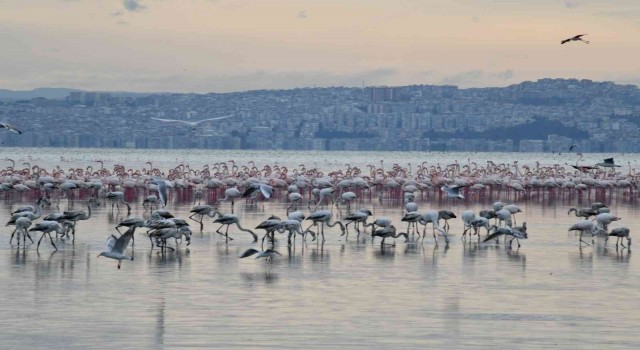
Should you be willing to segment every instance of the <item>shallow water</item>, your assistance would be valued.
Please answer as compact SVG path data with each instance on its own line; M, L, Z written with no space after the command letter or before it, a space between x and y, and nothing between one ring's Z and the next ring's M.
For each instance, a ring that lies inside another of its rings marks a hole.
M76 349L133 348L235 348L242 349L289 348L408 349L428 347L522 349L537 349L546 346L563 349L639 348L639 297L640 270L633 249L616 249L614 241L579 248L577 237L566 229L578 219L567 215L568 206L580 206L578 197L517 203L524 211L516 216L517 222L527 221L529 236L518 250L495 244L461 243L462 222L458 219L451 220L451 243L447 249L441 237L437 248L429 234L423 244L407 244L398 238L395 246L381 247L378 237L373 244L370 237L358 241L352 231L346 242L338 228L328 229L325 244L295 242L296 246L288 251L284 235L275 245L281 255L270 264L263 260L237 258L247 247L255 247L250 235L233 228L228 232L236 239L228 242L214 232L217 226L207 219L202 234L195 229L191 245L165 254L151 248L143 229L137 233L133 261L123 261L120 271L115 260L96 257L104 247L104 241L124 215L111 212L106 202L94 210L91 220L78 222L75 245L68 240L57 240L58 252L44 239L38 253L32 244L25 249L7 244L11 227L4 228L5 236L0 242L0 292L4 301L0 306L4 320L0 340L1 347L27 349L54 348ZM256 206L237 201L235 210L244 226L252 228L271 214L285 216L284 198L273 198ZM633 236L640 228L637 201L617 199L610 202L611 211L624 219L611 226L629 226ZM457 202L420 199L420 210L447 208L457 213L490 207L491 200ZM362 199L358 206L372 209L374 216L388 216L401 228L402 205L395 202ZM0 203L0 219L8 220L11 209L30 201L13 197ZM177 216L186 218L193 203L172 203L169 209ZM146 216L139 194L131 216ZM134 161L140 156L131 151L122 157ZM86 210L80 200L72 208ZM334 216L347 214L334 210ZM228 202L221 209L229 212ZM53 206L44 213L57 211ZM209 162L229 160L214 158Z

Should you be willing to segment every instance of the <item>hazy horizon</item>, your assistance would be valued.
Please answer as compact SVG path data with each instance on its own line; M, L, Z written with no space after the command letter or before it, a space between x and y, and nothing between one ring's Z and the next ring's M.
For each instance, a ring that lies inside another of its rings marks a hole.
M568 78L610 81L620 84L640 84L640 68L636 59L640 53L634 34L640 29L640 3L629 0L617 0L615 6L587 0L551 0L508 2L498 0L442 2L431 0L366 1L362 0L341 1L277 0L266 2L251 0L195 0L191 1L159 0L34 0L27 2L0 1L0 37L3 43L3 64L0 68L0 87L13 90L28 90L40 87L59 87L95 91L164 92L232 92L265 89L285 89L309 87L380 85L398 86L420 84L472 87L500 87L543 78ZM561 40L584 32L592 43L572 42L561 45Z
M227 91L213 91L191 92L165 91L137 91L115 90L89 90L63 86L57 87L46 86L36 87L30 89L20 90L6 89L0 85L0 91L23 92L30 92L40 90L58 89L63 90L72 90L88 92L113 93L120 93L151 94L156 94L193 93L199 94L216 93L240 93L264 90L289 90L311 88L361 88L361 86L294 86L282 88L262 89L254 89ZM525 80L516 82L502 86L471 86L461 87L454 84L437 84L419 83L403 85L367 85L366 88L373 87L402 87L416 85L443 86L456 86L460 89L502 88L527 82L536 82L537 80ZM540 79L562 79L569 80L574 79L579 81L586 79L577 77L557 78L541 77ZM595 83L606 82L611 82L620 85L632 85L640 87L638 84L628 84L602 80L591 80Z

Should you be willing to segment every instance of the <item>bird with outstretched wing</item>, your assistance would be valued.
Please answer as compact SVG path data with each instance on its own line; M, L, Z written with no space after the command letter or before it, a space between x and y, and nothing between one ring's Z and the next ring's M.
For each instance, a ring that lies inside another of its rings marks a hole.
M3 128L15 133L20 134L22 134L22 131L16 128L10 124L5 122L0 122L0 128Z
M588 34L579 34L572 37L565 39L561 41L561 44L564 44L571 41L581 41L587 44L590 42L581 38L584 36Z
M202 123L212 121L226 119L232 117L232 115L228 115L228 116L217 117L199 120L197 121L190 121L174 119L167 119L161 118L151 117L151 119L167 123L179 123L188 125L195 129L196 127Z

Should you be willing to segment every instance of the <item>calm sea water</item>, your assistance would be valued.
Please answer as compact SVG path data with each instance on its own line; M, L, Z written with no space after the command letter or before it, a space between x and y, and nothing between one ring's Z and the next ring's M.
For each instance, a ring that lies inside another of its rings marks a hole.
M580 249L575 235L566 231L577 219L566 214L569 207L587 205L590 199L566 198L517 202L524 212L516 215L517 222L527 221L529 237L518 251L496 244L461 243L462 222L451 220L452 244L435 246L431 237L423 244L406 244L399 238L395 247L381 247L378 239L344 240L338 228L328 229L324 246L311 241L288 250L284 235L275 245L282 255L270 264L263 260L237 258L245 249L256 246L248 234L233 228L228 232L236 239L227 243L215 231L217 225L206 219L203 233L195 229L191 246L164 254L152 249L142 229L137 235L133 261L123 261L120 271L115 260L95 257L104 249L104 241L127 213L112 213L106 202L94 209L92 219L78 223L76 242L57 240L58 252L44 239L39 254L32 245L25 248L8 245L10 227L4 228L5 238L0 240L1 347L9 349L200 348L277 349L322 348L370 349L458 348L539 349L545 346L562 349L627 349L640 347L637 327L640 323L640 267L634 250L616 249L614 241L605 246L602 240ZM96 159L143 168L147 160L169 168L182 161L194 167L234 159L239 163L273 164L276 159L287 166L316 163L321 167L352 165L407 163L499 160L529 163L575 162L575 155L424 153L367 153L273 152L21 149L2 149L2 156L32 164L93 167ZM236 209L243 226L252 228L271 214L285 216L284 195L253 206L238 201ZM630 226L633 237L640 229L636 194L631 197L621 195L609 202L612 212L624 219L611 226ZM489 207L493 198L482 202L418 200L420 210L447 208L457 213ZM390 217L400 228L401 203L362 199L357 206L370 208L376 216ZM14 196L0 202L0 219L9 220L11 210L30 201ZM177 216L186 218L193 203L185 202L167 207ZM140 192L133 207L132 216L148 216L141 204L144 193ZM616 162L638 164L636 155L616 155ZM604 156L592 154L584 156L597 163ZM83 209L83 201L76 201L71 208ZM229 212L229 204L223 204L222 211ZM336 217L347 214L333 209ZM58 211L53 205L45 213ZM62 200L60 211L68 208Z

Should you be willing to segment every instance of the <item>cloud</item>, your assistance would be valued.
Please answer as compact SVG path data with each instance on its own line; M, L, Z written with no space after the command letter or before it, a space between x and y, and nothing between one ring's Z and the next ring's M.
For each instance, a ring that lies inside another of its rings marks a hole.
M506 70L501 72L496 73L495 76L499 78L499 79L508 80L512 78L513 78L514 74L513 70L509 69Z
M632 19L638 18L640 15L640 9L628 9L626 10L618 10L602 12L597 13L596 15L605 17L609 17L627 19L631 18Z
M578 7L579 4L578 1L574 0L564 0L563 3L566 8L571 9Z
M480 17L476 16L474 16L470 19L472 19L472 21L476 23L480 22Z
M438 83L446 85L455 85L463 87L495 86L499 86L511 80L516 76L512 69L507 69L503 71L494 71L472 70L460 72L444 76Z
M176 92L176 86L188 86L189 91L204 93L215 92L228 92L267 89L285 89L309 87L324 87L335 86L358 87L364 82L366 86L387 85L396 85L393 80L398 73L395 69L384 68L351 73L337 73L323 70L311 71L255 71L234 74L216 73L211 74L190 70L170 73L146 72L115 72L110 70L100 71L75 70L71 69L55 70L42 74L33 72L31 80L35 86L65 86L88 90L103 91L112 91L121 90L147 92ZM23 76L15 79L23 80Z
M474 85L478 83L482 79L484 72L480 70L471 70L457 73L450 75L444 76L441 80L441 84L448 85Z
M140 0L123 0L123 5L126 10L130 12L137 12L146 9L146 6L142 4Z
M297 18L301 19L305 19L308 18L308 17L305 10L302 10L298 12L297 17Z

